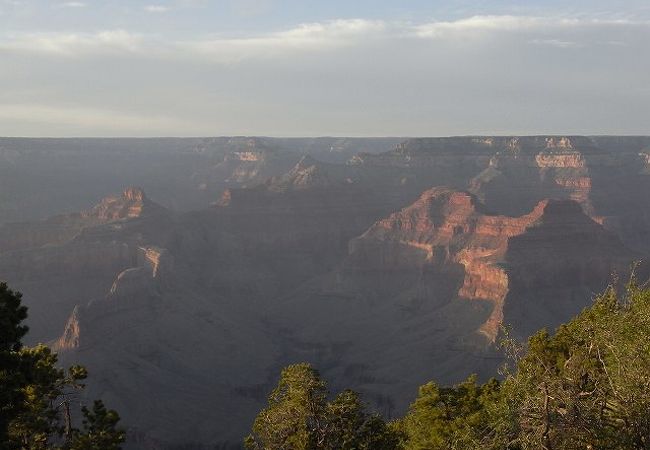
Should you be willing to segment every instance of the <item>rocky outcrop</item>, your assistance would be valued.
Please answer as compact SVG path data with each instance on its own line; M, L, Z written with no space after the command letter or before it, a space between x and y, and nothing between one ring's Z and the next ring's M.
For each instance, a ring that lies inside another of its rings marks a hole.
M81 234L85 229L112 222L143 218L154 218L169 214L166 209L149 199L141 189L131 187L125 189L121 195L105 197L91 209L80 212L56 216L42 221L22 223L8 223L0 226L0 252L13 250L37 248L48 245L53 246L65 244Z
M78 348L80 344L81 327L80 322L80 307L76 305L65 326L64 332L60 338L56 340L52 347L56 351L61 351L72 350Z
M620 270L634 258L632 252L626 251L618 239L587 217L575 201L542 200L529 214L518 217L488 215L476 198L470 194L445 188L435 188L425 192L414 204L378 222L360 237L351 241L348 263L351 270L375 270L378 278L383 273L410 270L425 271L428 265L433 268L448 265L459 265L463 267L464 275L456 296L461 299L487 301L491 303L492 313L478 330L493 343L504 320L504 306L511 293L512 277L515 273L519 279L530 277L549 261L552 267L569 271L579 285L585 276L576 274L577 266L586 267L598 260L598 276L590 277L591 283L599 283L597 277L607 277L612 269ZM551 248L559 253L552 258L536 258L534 263L526 264L532 273L524 275L521 269L523 261L512 262L521 251L511 249L512 242L527 243L526 252L547 251L547 243L552 242ZM562 252L573 244L577 240L590 247L589 253L594 253L586 264L579 263L580 256ZM542 229L546 233L536 240L528 236L539 236ZM561 253L564 262L556 261Z
M323 188L329 186L331 183L327 170L322 163L320 163L308 156L303 156L293 169L281 179L277 181L277 184L284 185L288 185L296 189L303 189L313 187L318 187Z
M531 214L518 218L486 215L475 197L465 192L459 192L446 188L435 188L425 192L414 204L378 222L359 238L353 240L350 245L350 264L354 267L366 268L370 266L386 271L402 270L406 267L422 269L426 265L446 265L459 264L464 267L465 276L457 293L459 297L471 300L485 300L493 303L493 313L480 330L491 340L495 339L503 317L503 303L508 292L508 277L506 271L498 265L503 262L509 239L522 233L539 219L544 211L545 203L540 203Z
M82 329L84 323L93 323L97 318L107 314L114 314L125 309L141 306L149 299L156 296L156 292L165 287L173 274L173 258L167 249L154 246L138 247L135 252L134 266L119 271L108 293L102 298L96 299L88 303L75 306L67 322L62 335L53 343L54 349L61 351L78 349L82 343L92 345L87 340L86 334ZM94 335L91 329L90 336Z
M172 216L166 209L149 200L140 189L128 188L119 196L112 196L103 200L95 207L85 212L62 215L43 221L24 224L6 224L0 228L0 276L25 293L26 301L30 309L30 325L34 330L28 337L30 344L52 340L59 334L73 307L105 294L110 287L117 274L146 260L158 274L168 257L165 253L157 254L155 248L145 244L154 241L163 243L171 232Z
M24 293L26 305L30 308L29 325L32 331L28 335L29 345L49 341L59 334L73 307L105 293L114 279L116 273L134 265L136 258L135 250L127 244L118 242L70 242L63 244L0 253L0 276L10 282L12 286Z
M416 387L431 379L453 384L471 373L492 377L501 361L493 345L502 324L511 325L519 338L543 326L553 327L584 307L615 271L624 274L630 262L650 252L650 188L646 155L650 140L550 136L516 137L475 136L458 138L409 139L389 150L384 140L311 139L221 138L178 140L179 153L166 151L171 140L123 143L137 150L113 177L142 184L159 199L183 209L196 208L187 192L203 185L199 198L207 204L224 193L218 206L177 214L156 207L140 189L130 189L83 213L29 227L15 226L0 236L0 275L24 293L30 310L30 343L57 338L62 364L82 363L90 369L89 395L100 397L122 412L124 421L141 439L186 449L189 442L213 446L240 441L276 380L279 367L297 360L314 362L335 387L357 388L376 410L392 415L403 413ZM98 152L109 167L114 144L102 141L107 150ZM67 142L80 168L87 164L73 148L91 144ZM12 164L19 164L25 153L6 153ZM83 225L68 236L61 232L73 222ZM92 171L89 189L104 185ZM0 167L3 184L11 173ZM345 165L357 148L364 151ZM152 145L161 146L161 153L151 152ZM37 153L52 165L46 153Z
M334 189L350 184L358 183L362 181L359 174L355 169L348 166L344 166L326 163L319 161L307 155L302 157L292 169L282 176L274 177L267 182L268 189L275 192L282 192L290 190L327 189L329 188Z
M546 139L546 149L574 149L573 144L571 138L565 137L550 137Z
M169 274L173 272L173 258L168 250L166 249L154 246L149 246L145 247L139 247L137 259L139 267L145 267L151 271L151 277L156 278L163 274Z
M583 155L579 152L565 152L559 153L555 152L551 153L547 152L539 153L534 157L539 168L572 168L576 169L585 167L585 161Z
M129 187L123 191L120 196L110 196L103 199L94 208L80 213L83 219L101 222L107 222L137 218L164 213L164 208L148 199L143 190L139 188Z
M358 237L350 240L347 259L329 274L311 280L289 295L272 316L282 330L290 330L294 359L307 359L326 369L325 375L337 383L359 390L377 409L386 412L405 409L408 405L400 400L402 392L434 378L446 383L474 373L486 378L495 372L501 360L493 349L502 325L512 326L514 336L523 337L544 326L551 328L568 319L590 303L591 296L605 287L613 270L623 275L638 255L626 249L616 236L591 219L576 201L544 199L520 217L492 214L474 194L464 191L440 187L426 190L413 204L378 221Z

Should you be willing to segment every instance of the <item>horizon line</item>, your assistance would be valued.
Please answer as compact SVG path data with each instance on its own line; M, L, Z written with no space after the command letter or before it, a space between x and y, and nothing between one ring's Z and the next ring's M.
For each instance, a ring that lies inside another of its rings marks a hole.
M330 134L295 136L286 135L246 134L187 135L161 135L131 136L127 135L105 136L100 135L92 136L18 136L2 135L0 139L43 140L75 140L130 139L135 140L170 139L207 139L230 138L251 138L274 139L435 139L458 138L497 137L619 137L650 137L650 131L648 134L604 133L554 133L495 133L432 135L339 135Z

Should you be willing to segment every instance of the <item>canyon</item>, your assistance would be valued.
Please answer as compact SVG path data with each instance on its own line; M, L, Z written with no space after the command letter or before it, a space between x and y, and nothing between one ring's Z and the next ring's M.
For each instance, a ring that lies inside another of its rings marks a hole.
M473 136L441 138L270 138L248 137L189 139L0 139L0 278L22 292L30 313L28 342L51 344L64 364L81 363L89 368L88 397L100 397L120 412L128 429L131 449L237 448L276 381L281 366L305 360L319 368L334 390L350 387L361 392L371 408L389 418L404 412L420 385L432 379L452 384L475 372L482 380L495 375L504 358L498 345L506 327L519 340L544 327L553 329L582 310L616 276L624 280L633 268L642 280L650 274L646 261L650 248L650 137L582 136Z

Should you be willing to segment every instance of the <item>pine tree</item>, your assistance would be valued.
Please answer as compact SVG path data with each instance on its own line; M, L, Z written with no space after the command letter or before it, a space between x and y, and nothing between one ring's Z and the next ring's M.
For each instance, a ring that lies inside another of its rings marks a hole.
M65 450L120 450L120 444L125 440L125 433L117 429L117 425L120 419L118 413L112 410L107 410L101 400L96 400L91 411L86 407L82 407L82 413L84 417L82 430L75 430L70 444L65 447Z
M27 308L21 305L21 294L13 291L3 281L0 285L0 448L10 448L8 441L8 428L11 421L22 409L24 394L22 388L25 384L25 377L21 370L21 358L19 352L22 348L22 339L29 329L21 323L27 318Z
M325 383L309 364L303 363L289 366L283 370L278 384L269 397L269 406L259 413L254 423L252 432L245 440L246 448L253 450L272 450L276 449L297 450L323 449L328 450L391 450L396 448L398 441L394 432L390 430L379 416L367 414L358 394L350 390L343 391L331 402L327 401L328 392Z
M28 331L23 322L27 317L27 308L21 305L22 294L10 290L5 283L0 283L0 448L4 450L18 449L23 450L117 450L124 439L124 433L116 427L119 417L116 412L106 410L101 402L96 402L92 411L84 408L82 412L84 416L83 431L76 430L71 421L69 397L71 393L83 389L82 381L87 377L87 369L77 365L70 367L67 371L57 367L57 355L46 346L40 345L33 348L24 347L21 340Z

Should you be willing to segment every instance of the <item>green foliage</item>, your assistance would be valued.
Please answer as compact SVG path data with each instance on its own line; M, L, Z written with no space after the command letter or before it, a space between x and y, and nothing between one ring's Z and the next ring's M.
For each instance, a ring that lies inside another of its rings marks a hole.
M283 370L278 384L269 397L269 405L256 417L251 435L246 438L245 442L247 449L277 449L296 450L319 449L386 449L395 448L396 440L394 434L377 415L367 415L357 393L347 390L341 393L331 402L327 401L327 388L317 372L308 363L290 365Z
M325 383L321 380L318 373L307 364L298 364L289 366L283 370L278 385L270 395L268 407L260 412L253 425L253 433L246 441L247 447L253 449L271 448L302 449L315 448L323 442L325 433L326 398L327 394Z
M27 318L27 308L21 305L22 295L9 289L6 283L0 282L0 352L4 353L14 351L18 351L22 346L21 340L29 329L21 323Z
M28 328L21 324L27 316L27 309L21 305L21 295L8 289L5 283L0 283L0 367L0 449L41 450L58 449L62 450L101 449L111 450L119 448L119 444L124 441L124 433L115 428L119 418L114 411L107 411L101 402L95 404L93 411L82 409L84 417L83 430L76 430L70 420L70 396L85 386L80 382L87 377L87 370L80 366L72 366L66 371L57 367L57 355L47 347L42 345L32 348L23 347L21 340Z
M116 429L119 419L119 415L114 410L107 410L101 400L95 400L92 411L85 407L82 408L83 417L83 430L74 430L70 444L65 447L65 450L120 450L120 444L125 440L125 432Z
M472 450L476 449L497 450L650 450L650 289L642 289L632 280L620 296L613 287L607 290L595 300L594 304L552 334L543 329L530 338L524 347L510 339L505 342L508 352L514 359L514 370L504 367L504 379L500 382L492 380L480 385L475 376L454 387L441 387L433 382L423 385L405 417L387 425L379 417L366 415L358 394L345 390L331 402L326 403L327 392L316 371L306 364L291 366L284 370L278 387L269 398L269 407L260 413L246 444L250 449L367 449Z
M415 449L432 449L478 448L481 441L481 435L482 427L488 420L486 405L493 403L499 394L499 383L494 379L483 385L477 384L476 376L472 376L462 383L452 388L441 388L431 381L420 388L418 397L411 406L405 418L397 422L395 426L401 430L405 438L402 443L402 448Z
M21 305L21 294L10 290L5 283L0 283L0 445L7 441L7 429L12 417L20 412L23 401L23 393L21 388L24 383L24 378L20 369L21 365L21 359L18 353L22 347L21 340L27 332L27 327L21 324L27 318L27 308Z
M359 394L351 390L344 390L332 402L327 404L327 415L328 425L325 448L347 450L360 449L375 449L379 450L395 448L397 441L397 436L377 414L369 415L364 411L364 406L360 399Z
M631 282L622 298L611 288L597 298L593 306L562 327L552 337L545 331L539 332L529 340L528 352L519 363L516 375L507 379L507 405L515 412L518 419L515 429L519 432L514 438L522 449L582 449L590 447L596 449L650 449L650 332L650 290L641 289Z
M57 356L46 346L40 345L34 348L23 348L19 353L21 361L21 370L25 384L22 387L23 401L20 413L16 414L9 425L9 433L10 441L20 444L21 448L32 450L52 448L48 446L53 439L64 434L65 428L61 414L66 395L72 390L78 390L84 388L80 381L86 378L87 372L82 366L72 366L67 373L57 367Z

